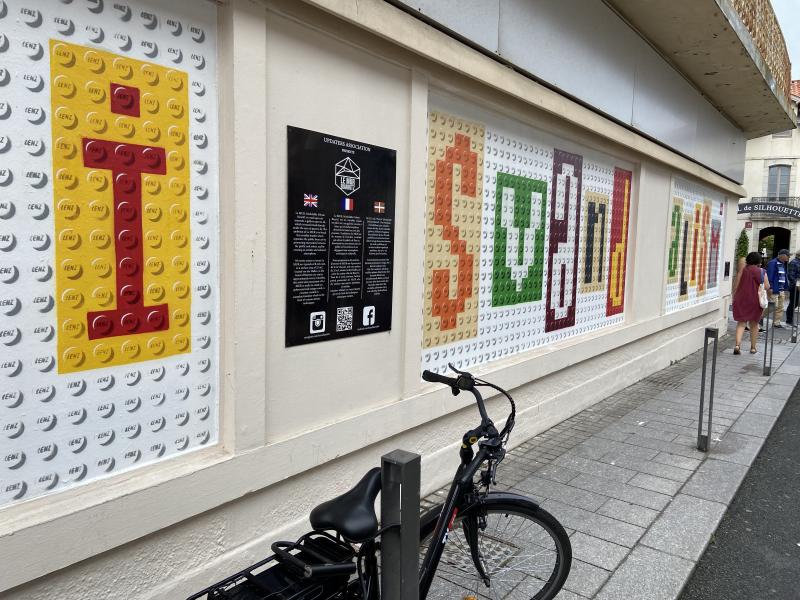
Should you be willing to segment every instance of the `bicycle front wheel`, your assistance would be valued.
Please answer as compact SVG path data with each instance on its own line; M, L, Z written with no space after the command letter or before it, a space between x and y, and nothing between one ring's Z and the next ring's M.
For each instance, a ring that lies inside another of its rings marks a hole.
M476 599L551 600L560 591L568 576L572 558L571 545L567 533L554 517L527 498L506 494L488 494L479 505L458 515L450 532L430 589L427 595L428 600ZM433 533L436 519L426 519L421 532L420 558L424 557ZM468 540L470 526L475 528L477 552L472 552ZM488 584L479 574L475 561L479 561L488 579Z

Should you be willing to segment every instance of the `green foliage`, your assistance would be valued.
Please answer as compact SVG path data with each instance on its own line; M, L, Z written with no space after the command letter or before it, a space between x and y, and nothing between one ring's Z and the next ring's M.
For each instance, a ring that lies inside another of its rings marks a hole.
M737 260L742 257L746 257L749 251L749 239L747 233L745 229L743 229L740 234L738 238L736 243L735 254Z

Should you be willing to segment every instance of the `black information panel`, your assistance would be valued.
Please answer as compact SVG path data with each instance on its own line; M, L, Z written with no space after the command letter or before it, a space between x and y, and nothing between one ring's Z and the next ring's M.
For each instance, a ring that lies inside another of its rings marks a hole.
M291 346L383 331L391 330L396 152L385 148L289 126L288 131L288 226L286 346Z

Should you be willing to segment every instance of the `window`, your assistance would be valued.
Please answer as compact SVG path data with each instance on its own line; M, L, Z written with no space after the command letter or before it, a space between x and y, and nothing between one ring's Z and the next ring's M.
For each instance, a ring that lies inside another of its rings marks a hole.
M789 196L789 184L791 167L788 165L774 165L769 167L768 188L768 197L772 198Z

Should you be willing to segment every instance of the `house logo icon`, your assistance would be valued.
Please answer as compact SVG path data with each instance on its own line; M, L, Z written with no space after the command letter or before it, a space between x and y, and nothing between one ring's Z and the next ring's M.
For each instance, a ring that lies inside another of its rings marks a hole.
M351 195L360 188L360 167L348 157L347 157L335 164L335 186L339 189L346 195Z

